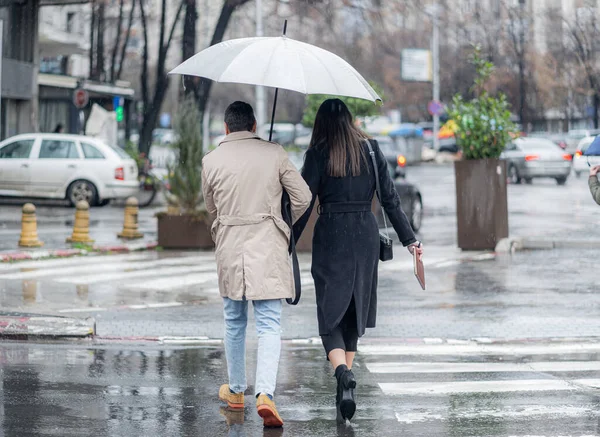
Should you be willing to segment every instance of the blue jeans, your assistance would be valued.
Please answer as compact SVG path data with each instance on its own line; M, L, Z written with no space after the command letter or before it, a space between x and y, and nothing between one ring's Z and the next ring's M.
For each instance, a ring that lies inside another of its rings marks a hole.
M277 374L281 348L281 335L280 322L282 306L281 300L259 300L253 301L254 312L258 339L258 355L255 388L255 395L262 393L273 396L275 390ZM230 390L237 394L245 391L247 387L246 378L246 367L245 344L248 310L248 300L236 301L223 297L224 307L225 331L225 346Z

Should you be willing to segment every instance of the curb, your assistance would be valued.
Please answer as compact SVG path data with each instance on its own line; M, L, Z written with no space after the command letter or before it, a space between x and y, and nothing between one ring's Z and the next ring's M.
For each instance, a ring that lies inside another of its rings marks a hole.
M0 338L17 339L50 338L86 338L93 337L95 333L95 320L92 318L82 319L78 319L56 316L29 314L21 314L19 315L4 315L0 316Z
M555 240L541 239L517 238L506 238L499 241L495 249L495 253L514 253L518 251L549 250L558 249L600 249L600 240Z
M156 250L158 244L155 242L149 243L116 245L98 246L92 246L91 250L83 249L69 249L47 250L26 251L0 254L0 263L4 263L27 260L41 260L51 258L64 258L78 256L84 256L98 253L102 254L113 253L126 253L140 251Z

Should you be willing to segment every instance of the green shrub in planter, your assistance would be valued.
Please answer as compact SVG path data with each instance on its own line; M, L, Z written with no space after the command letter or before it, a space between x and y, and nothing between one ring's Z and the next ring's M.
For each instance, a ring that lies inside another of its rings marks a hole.
M499 93L495 96L491 96L484 87L494 70L494 65L481 57L481 48L476 46L471 61L476 69L476 78L471 90L474 95L473 99L467 100L459 94L455 95L449 110L449 115L456 123L455 137L458 145L462 149L463 158L468 160L494 158L499 158L506 146L511 140L513 134L516 130L516 126L511 120L510 106L504 93Z
M202 159L204 155L203 150L200 114L193 100L189 99L182 104L174 121L174 129L177 135L177 141L171 146L175 151L177 158L176 163L168 167L170 189L167 197L170 205L178 207L183 214L204 216L205 214L201 182L201 175Z

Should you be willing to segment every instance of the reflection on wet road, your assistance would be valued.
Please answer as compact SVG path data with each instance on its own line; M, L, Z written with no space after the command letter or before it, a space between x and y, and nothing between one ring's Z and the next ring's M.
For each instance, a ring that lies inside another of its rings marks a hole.
M350 427L336 428L334 418L334 379L320 347L284 346L276 398L285 426L283 431L264 429L255 411L251 385L247 392L245 413L227 413L216 399L219 384L225 381L225 364L222 350L218 347L166 349L138 346L84 346L48 344L43 345L7 343L0 346L0 364L2 387L0 402L0 432L7 436L141 436L320 436L376 436L419 435L436 436L595 435L600 433L599 411L600 405L598 370L600 343L514 344L482 345L471 343L435 345L373 342L361 345L355 371L359 380L357 416ZM252 385L255 356L249 356L248 376Z

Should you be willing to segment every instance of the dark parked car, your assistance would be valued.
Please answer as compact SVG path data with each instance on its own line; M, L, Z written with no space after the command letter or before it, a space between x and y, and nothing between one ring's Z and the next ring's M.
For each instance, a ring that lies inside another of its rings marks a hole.
M388 162L388 169L394 181L395 187L400 197L403 210L409 219L414 231L418 232L421 226L423 214L423 209L422 196L418 188L413 184L406 180L406 174L403 166L394 165ZM290 152L289 157L299 171L303 165L303 153ZM380 226L384 225L380 208L378 208L376 213ZM387 226L390 226L389 221Z
M531 183L533 178L554 178L560 186L565 184L571 171L571 155L567 153L553 142L549 140L541 138L517 138L507 146L501 157L507 161L507 169L509 181L518 185L523 180L527 183Z
M422 196L417 186L406 180L406 174L403 167L399 166L394 169L390 164L388 167L391 175L394 180L395 187L400 197L403 210L409 219L412 227L415 232L419 231L421 227L423 215L423 209ZM381 211L379 208L377 216L380 226L383 226L383 220L381 216ZM388 226L390 226L389 221L388 222Z

